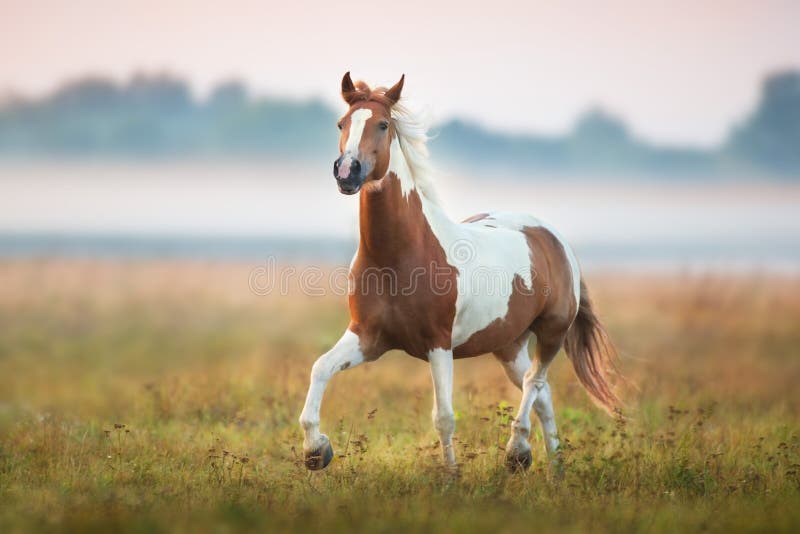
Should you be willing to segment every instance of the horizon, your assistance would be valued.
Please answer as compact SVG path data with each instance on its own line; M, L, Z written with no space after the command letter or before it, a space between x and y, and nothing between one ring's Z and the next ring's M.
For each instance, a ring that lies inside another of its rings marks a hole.
M341 11L328 6L268 6L245 2L189 10L188 4L176 3L142 8L142 2L109 5L91 0L68 5L38 6L9 0L0 27L0 47L16 51L0 61L0 88L38 97L79 73L96 73L122 82L135 71L169 71L187 79L197 96L206 95L215 84L230 78L243 79L255 95L289 95L297 100L320 99L331 107L337 103L339 81L346 70L373 83L390 84L405 71L409 96L434 111L438 123L459 117L489 129L518 133L565 134L584 110L599 107L624 118L635 136L656 144L716 146L755 104L763 77L781 69L800 68L800 39L792 22L800 19L800 4L782 1L658 6L620 1L589 9L565 5L517 5L512 1L475 17L477 8L411 4L388 19L368 3L347 9L349 20L337 25ZM355 37L347 28L374 27L379 37L347 54ZM416 38L399 46L383 34L404 32L413 27ZM304 20L301 32L284 20ZM420 25L419 12L425 13L425 23Z

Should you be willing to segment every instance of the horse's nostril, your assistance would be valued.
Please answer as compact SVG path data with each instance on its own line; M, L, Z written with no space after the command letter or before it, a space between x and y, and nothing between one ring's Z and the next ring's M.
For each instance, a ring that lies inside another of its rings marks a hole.
M361 170L361 165L359 161L358 160L354 160L351 167L353 172L356 174L359 174Z
M334 176L338 176L339 162L338 158L337 160L334 161L333 168L333 172Z

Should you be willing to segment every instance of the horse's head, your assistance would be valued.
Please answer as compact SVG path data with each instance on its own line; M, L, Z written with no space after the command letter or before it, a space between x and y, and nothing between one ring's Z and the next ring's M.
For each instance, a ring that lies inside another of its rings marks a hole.
M380 179L388 172L391 140L395 134L391 116L391 108L400 98L404 80L404 75L391 89L381 88L370 89L366 83L360 81L354 84L348 72L343 76L341 90L343 99L351 107L338 123L341 134L339 145L340 155L334 163L333 170L340 192L350 195L357 193L366 182Z

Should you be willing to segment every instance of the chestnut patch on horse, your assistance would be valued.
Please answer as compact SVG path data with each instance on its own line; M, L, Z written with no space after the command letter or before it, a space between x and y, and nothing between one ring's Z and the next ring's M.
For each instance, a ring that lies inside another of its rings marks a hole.
M486 219L490 217L490 213L479 213L471 216L463 220L462 223L468 223L477 222Z
M362 191L360 202L360 245L351 269L351 288L349 300L351 319L350 329L359 335L361 347L367 359L375 359L388 350L401 349L418 358L426 359L429 352L436 348L450 349L452 325L455 315L457 269L448 264L444 251L423 213L419 194L414 190L404 197L399 178L392 171L377 185Z

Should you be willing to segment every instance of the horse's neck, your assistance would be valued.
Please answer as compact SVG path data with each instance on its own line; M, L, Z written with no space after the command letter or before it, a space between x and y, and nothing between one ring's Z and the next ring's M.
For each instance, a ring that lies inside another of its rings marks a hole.
M390 265L396 261L419 256L424 251L425 241L422 237L423 232L435 231L453 224L434 200L428 183L425 191L421 190L415 182L398 142L393 141L390 164L387 174L381 182L362 191L360 201L360 251L371 256L380 265Z

